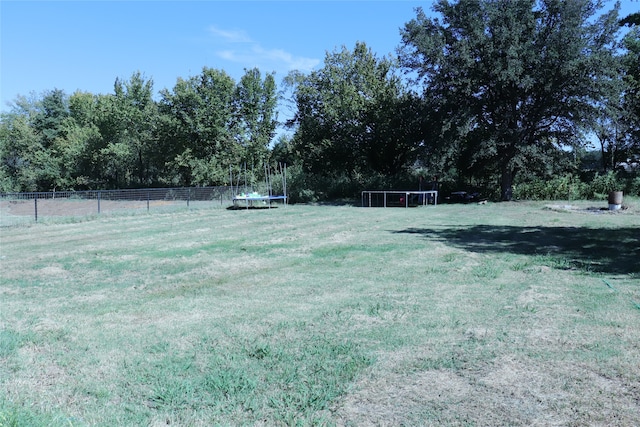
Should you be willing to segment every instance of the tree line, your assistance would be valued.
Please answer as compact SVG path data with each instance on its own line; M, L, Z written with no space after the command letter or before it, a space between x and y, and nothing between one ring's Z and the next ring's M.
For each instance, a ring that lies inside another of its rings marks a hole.
M276 86L273 74L262 75L258 69L247 70L238 83L223 71L204 67L200 75L178 80L172 90L162 89L158 102L153 99L153 81L136 72L127 80L115 79L114 93L106 95L76 92L69 96L57 89L47 92L40 99L18 98L11 113L3 114L0 130L2 164L0 171L0 184L4 191L26 191L66 189L123 188L131 187L212 185L223 183L230 175L229 167L259 161L265 157L276 127Z
M56 88L37 97L17 97L11 110L0 117L0 191L6 191L211 185L229 184L229 175L245 164L259 173L265 162L287 162L292 175L288 185L298 199L349 196L366 187L414 186L419 177L437 175L450 182L493 189L502 200L511 200L515 183L580 172L590 144L598 144L599 170L606 171L623 166L630 168L640 160L640 14L620 18L617 6L604 12L594 0L527 0L523 1L439 0L433 7L433 18L418 7L415 18L402 26L397 54L378 58L364 42L326 54L323 67L309 73L292 72L284 78L278 91L273 73L264 75L257 69L246 70L238 83L223 71L204 67L200 75L178 80L172 90L162 89L154 101L153 82L137 71L127 80L116 79L111 95L78 92L68 95ZM278 105L290 101L295 114L285 123L278 123ZM289 127L291 134L274 140L278 125ZM279 94L291 94L284 101Z

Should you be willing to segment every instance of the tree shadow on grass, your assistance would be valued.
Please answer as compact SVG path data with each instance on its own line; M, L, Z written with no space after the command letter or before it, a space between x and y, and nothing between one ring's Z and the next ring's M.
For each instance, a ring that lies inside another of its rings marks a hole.
M548 256L557 261L555 265L595 272L610 274L629 274L640 277L640 229L631 227L614 229L575 227L529 227L480 225L463 228L410 228L394 232L420 235L427 239L444 242L468 251L480 253L510 253L535 256Z

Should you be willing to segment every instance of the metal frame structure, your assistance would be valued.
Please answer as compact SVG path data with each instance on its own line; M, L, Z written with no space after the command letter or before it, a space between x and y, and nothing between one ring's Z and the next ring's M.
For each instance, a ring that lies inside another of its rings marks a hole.
M411 195L417 195L420 202L419 205L425 206L429 204L429 200L433 199L433 205L437 205L438 191L433 190L427 191L413 191L391 190L366 190L362 192L362 207L373 207L372 200L372 196L377 195L382 195L383 199L383 207L388 207L388 195L399 195L401 201L404 195L404 207L408 208L410 206L409 201Z
M240 194L233 198L233 203L235 207L238 207L238 203L242 201L246 202L246 208L254 207L254 202L268 202L268 206L270 209L272 201L279 200L283 201L285 207L287 203L287 195L271 196L267 196L247 194L247 195Z
M248 193L238 193L239 188L240 174L238 174L236 190L232 199L234 208L238 208L240 202L245 202L245 208L255 207L254 202L265 202L270 209L272 202L278 200L282 201L285 207L288 203L286 173L287 168L286 164L282 164L278 163L277 168L273 170L273 175L279 174L282 180L281 184L283 192L283 195L274 195L272 191L272 170L265 162L264 167L266 195L255 192ZM246 192L250 188L247 184L247 168L245 162L244 167L245 182L244 186ZM230 167L230 180L233 189L234 178L232 169Z

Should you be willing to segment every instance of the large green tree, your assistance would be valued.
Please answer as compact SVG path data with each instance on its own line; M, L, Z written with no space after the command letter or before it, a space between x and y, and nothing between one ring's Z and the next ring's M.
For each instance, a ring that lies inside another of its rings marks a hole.
M238 121L234 114L234 95L236 88L234 80L224 71L204 67L201 74L185 80L179 78L172 91L166 90L161 91L160 109L162 114L162 146L167 158L167 174L173 184L188 185L201 185L222 184L229 175L229 166L240 163L242 156L242 149L238 141Z
M617 77L610 80L607 93L602 102L597 104L599 113L596 120L595 134L600 145L602 165L603 170L614 170L622 164L629 162L638 162L640 158L640 28L636 22L640 14L634 14L619 21L620 26L628 25L632 28L626 32L619 46L619 73Z
M3 113L1 117L0 130L0 175L2 187L1 191L11 192L16 191L38 191L38 172L39 166L37 153L43 149L27 114L21 114L14 111L10 113Z
M153 99L153 81L144 77L140 72L135 72L129 80L116 79L113 94L99 97L95 119L100 135L100 141L94 151L96 171L104 185L114 188L149 185L155 181L154 170L152 160L157 152L155 141L155 130L158 118L157 107Z
M38 112L33 119L33 127L40 135L42 144L45 148L51 146L58 137L63 136L63 122L69 115L68 96L61 90L55 89L46 93L39 104Z
M637 163L640 162L640 13L636 15L636 26L632 28L623 40L623 44L626 50L626 52L622 59L623 67L623 77L626 89L622 101L623 119L626 130L625 141L624 147L626 152L625 161L631 160Z
M98 125L99 121L99 106L104 95L94 95L87 92L77 91L69 97L69 105L70 117L66 124L66 139L63 143L64 168L71 171L71 178L66 188L73 189L102 188L103 178L95 172L102 170L99 166L100 159L99 150L103 148L103 142Z
M352 51L346 48L326 55L323 68L304 76L290 76L291 81L296 80L294 92L297 108L296 116L288 123L296 128L293 145L306 170L316 174L334 176L343 174L352 180L375 173L395 176L414 161L417 145L415 128L416 110L408 92L397 74L394 62L387 58L378 59L364 43L357 43Z
M158 154L156 139L156 129L158 118L158 110L157 105L153 99L153 80L143 76L140 72L135 72L127 82L117 79L114 85L114 102L116 117L118 125L118 141L126 146L130 155L129 161L130 179L128 185L147 186L157 181L157 169L154 161Z
M42 94L42 98L19 97L10 112L2 114L0 121L0 142L1 170L0 177L3 183L3 189L11 191L50 191L65 186L69 180L69 172L64 166L64 146L69 120L68 98L63 91L55 89Z
M234 97L235 101L235 112L239 126L238 140L245 150L245 160L250 164L259 164L267 159L269 146L274 136L277 123L277 97L275 80L273 74L267 74L263 79L259 70L255 68L246 71L237 84Z
M455 1L439 0L433 8L440 18L429 18L422 9L417 9L417 17L404 25L402 32L402 45L399 52L402 65L409 71L414 72L423 87L423 95L433 109L428 112L439 119L441 151L464 173L488 173L499 178L502 200L511 200L514 177L519 173L526 173L555 156L559 150L584 144L583 134L592 127L595 114L594 105L600 101L617 72L613 50L618 29L616 9L597 18L598 2L589 0L529 0L513 1L465 0Z

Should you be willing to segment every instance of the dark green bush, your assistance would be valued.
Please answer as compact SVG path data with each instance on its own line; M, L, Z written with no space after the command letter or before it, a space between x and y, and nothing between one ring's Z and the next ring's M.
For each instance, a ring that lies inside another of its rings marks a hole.
M513 193L514 199L529 200L573 200L582 198L586 191L585 184L581 182L579 178L571 174L557 176L546 180L539 178L529 180L524 182L520 182L514 185Z
M622 171L614 172L610 171L602 174L586 175L581 178L572 174L561 175L548 179L535 178L517 183L514 187L514 198L522 200L575 200L579 199L596 200L606 199L610 191L622 191L626 194L635 196L640 195L640 177L635 174Z
M592 181L588 184L588 194L584 195L586 199L599 199L606 198L609 192L624 190L625 186L621 179L619 179L616 173L611 171L604 174L596 174Z
M359 200L360 192L364 190L419 190L421 175L423 189L430 188L431 177L423 170L408 171L404 174L392 177L375 174L349 177L345 175L327 176L306 173L300 165L289 167L287 183L289 197L292 203L304 203L343 199ZM554 176L546 179L538 177L522 178L515 183L513 189L513 199L521 200L602 200L607 198L609 191L623 191L625 195L640 196L640 176L637 172L611 171L606 173L592 172L585 172L580 175L569 173ZM440 183L441 198L455 191L479 192L484 199L499 200L500 189L496 179L494 184L486 182L473 185L443 178Z
M630 179L629 180L629 184L628 182L627 189L628 189L627 194L633 196L640 196L640 176L636 176Z

